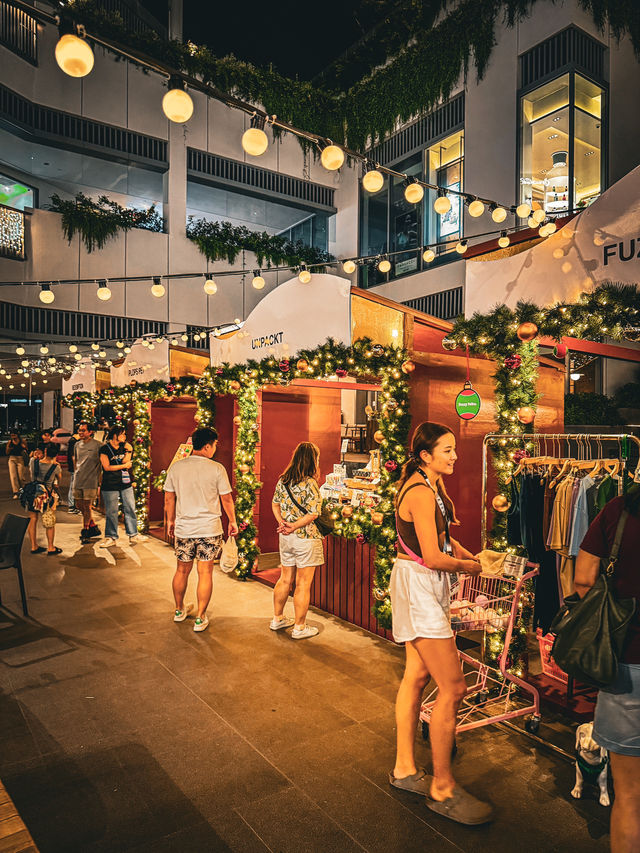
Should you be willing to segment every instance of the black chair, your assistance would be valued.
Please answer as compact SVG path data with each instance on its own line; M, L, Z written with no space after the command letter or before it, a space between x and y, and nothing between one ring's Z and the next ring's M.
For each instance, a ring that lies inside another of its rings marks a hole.
M22 516L7 514L4 519L0 528L0 570L15 568L17 572L24 616L28 616L28 610L21 561L21 551L23 542L29 523L29 519ZM2 601L0 596L0 606Z

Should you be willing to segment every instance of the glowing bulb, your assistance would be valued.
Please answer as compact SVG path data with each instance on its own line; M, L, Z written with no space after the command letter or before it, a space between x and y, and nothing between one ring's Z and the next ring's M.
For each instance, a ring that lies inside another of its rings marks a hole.
M423 260L427 263L431 263L435 258L435 252L431 249L427 249L423 254Z
M343 269L346 274L350 274L354 273L356 269L356 265L353 260L348 260L343 263Z
M184 342L188 342L188 335L185 333L184 332L181 336L181 340Z
M25 350L23 346L21 345L19 345L16 349L16 354L19 355L23 355L25 354Z
M147 340L145 339L141 341L143 348L148 348L150 344L151 343ZM94 345L92 345L92 348L94 348Z
M117 341L116 343L116 347L120 349L121 349L124 347L124 343L121 341Z
M217 292L217 284L213 278L206 278L204 285L204 290L207 295L215 295Z
M190 96L184 89L184 84L177 78L172 78L169 84L169 90L164 96L162 100L162 108L165 115L169 120L178 123L184 123L190 119L193 113L193 102Z
M378 264L378 269L381 273L385 273L389 272L391 268L391 262L387 259L382 259Z
M510 239L506 232L503 232L498 240L498 244L500 248L506 248L510 243Z
M494 222L499 223L503 222L507 216L507 212L505 208L501 206L496 206L492 211L492 218Z
M178 339L174 338L171 341L171 345L174 346L178 346L179 342Z
M41 286L41 290L39 294L39 300L45 304L51 304L55 299L55 295L51 290L49 284L45 284Z
M533 217L534 216L529 216L527 222L527 223L530 228L533 228L537 227L538 223Z
M258 290L262 290L265 286L266 283L264 278L260 274L256 274L252 280L252 285L254 289Z
M321 162L324 168L331 171L334 171L340 168L344 162L344 153L342 149L335 145L329 144L321 151Z
M451 202L442 188L438 192L438 196L434 202L434 211L440 215L445 215L451 208Z
M517 206L516 210L516 214L519 218L523 219L528 217L531 212L531 208L529 204L524 202Z
M82 355L81 354L76 352L74 355L74 359L77 361L81 360L82 359Z
M467 251L468 245L466 240L462 240L464 241L459 241L456 246L456 252L462 255L463 254Z
M91 48L85 39L73 34L65 34L58 40L55 50L55 59L62 71L71 77L80 78L89 74L94 66L94 56Z
M106 353L104 350L100 350L99 355L100 358L106 358Z
M70 353L76 353L78 349L77 345L73 344L70 344L68 348Z
M94 342L94 343L91 344L91 349L95 351L98 351L100 348L99 344L98 344Z
M536 223L541 223L545 218L545 212L542 208L538 208L532 212L532 217Z
M165 288L161 281L160 277L155 277L153 280L153 284L151 287L151 292L154 297L159 298L163 297L165 294Z
M382 173L376 169L371 169L364 174L362 181L362 186L367 192L374 193L379 191L384 186L384 177Z
M241 141L242 147L246 153L252 156L261 156L266 150L268 146L268 138L264 130L258 127L251 127L244 132Z
M56 364L56 358L52 356L48 358L48 364L52 365Z
M482 201L475 199L469 204L469 208L468 208L470 216L476 218L481 216L484 212L485 207Z
M547 231L548 236L549 235L553 233L557 230L557 226L555 222L556 221L551 221L549 222L548 222L546 227Z
M41 354L45 355L48 354L49 350L48 346L45 344L43 344L40 348L39 350Z
M306 269L301 269L299 273L298 278L301 283L306 283L310 282L311 278L311 273Z
M419 183L411 182L406 187L404 191L404 196L407 202L412 204L416 204L420 202L424 196L424 189Z
M131 353L131 347L129 346L125 346L123 351L124 351L125 354L127 354Z
M98 298L103 301L108 301L112 295L111 291L105 282L99 284L98 288L97 293Z

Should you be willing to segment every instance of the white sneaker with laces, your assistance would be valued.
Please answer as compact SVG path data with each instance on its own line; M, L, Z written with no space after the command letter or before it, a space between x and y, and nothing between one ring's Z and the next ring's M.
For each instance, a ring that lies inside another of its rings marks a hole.
M205 613L205 616L196 618L193 628L194 632L200 632L204 631L208 628L209 624L209 620Z
M109 537L97 543L97 547L111 547L118 544L116 539L112 538L113 537Z
M188 605L183 605L182 610L176 609L174 613L174 622L182 622L186 620L189 614L193 609L193 603Z
M136 544L148 541L148 536L138 533L131 536L129 536L129 541L131 545Z
M293 639L300 639L309 638L315 636L320 632L317 628L305 624L302 628L294 627L291 635Z
M276 631L291 627L295 622L294 618L284 616L279 619L273 618L270 623L269 626L271 630Z

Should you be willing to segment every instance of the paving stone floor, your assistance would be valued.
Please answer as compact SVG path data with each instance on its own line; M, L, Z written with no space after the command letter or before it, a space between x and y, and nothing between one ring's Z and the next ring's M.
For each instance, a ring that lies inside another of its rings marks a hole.
M296 643L285 634L269 632L271 590L256 582L243 583L216 570L210 630L194 635L191 621L177 625L171 621L173 552L158 541L106 550L79 544L79 520L62 509L57 534L61 557L32 556L25 542L24 561L31 618L22 618L14 573L0 572L3 607L0 611L0 776L42 853L221 851L317 853L442 851L544 853L602 853L608 849L608 810L599 805L592 791L580 802L570 798L574 772L569 761L513 732L495 726L460 735L456 771L461 784L496 803L497 819L492 825L468 830L433 814L417 799L390 789L386 780L394 755L393 703L403 664L403 650L329 616L313 611L309 621L321 629L318 638ZM0 514L22 511L8 496L6 467L0 468ZM417 734L420 760L429 766L429 751Z

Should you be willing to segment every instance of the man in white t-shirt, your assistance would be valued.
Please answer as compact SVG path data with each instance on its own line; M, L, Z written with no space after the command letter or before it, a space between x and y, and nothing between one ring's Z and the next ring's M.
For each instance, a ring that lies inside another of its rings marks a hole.
M206 613L212 592L212 573L214 560L219 557L223 541L223 531L221 519L221 503L228 518L228 536L236 536L238 532L235 516L235 509L228 476L223 465L213 460L217 445L218 434L214 428L200 427L192 435L192 455L172 464L168 471L164 487L165 495L165 511L169 536L174 537L177 566L172 585L176 608L173 621L183 622L192 606L185 606L184 599L189 576L195 559L198 564L197 615L194 626L194 632L204 631L210 623Z

